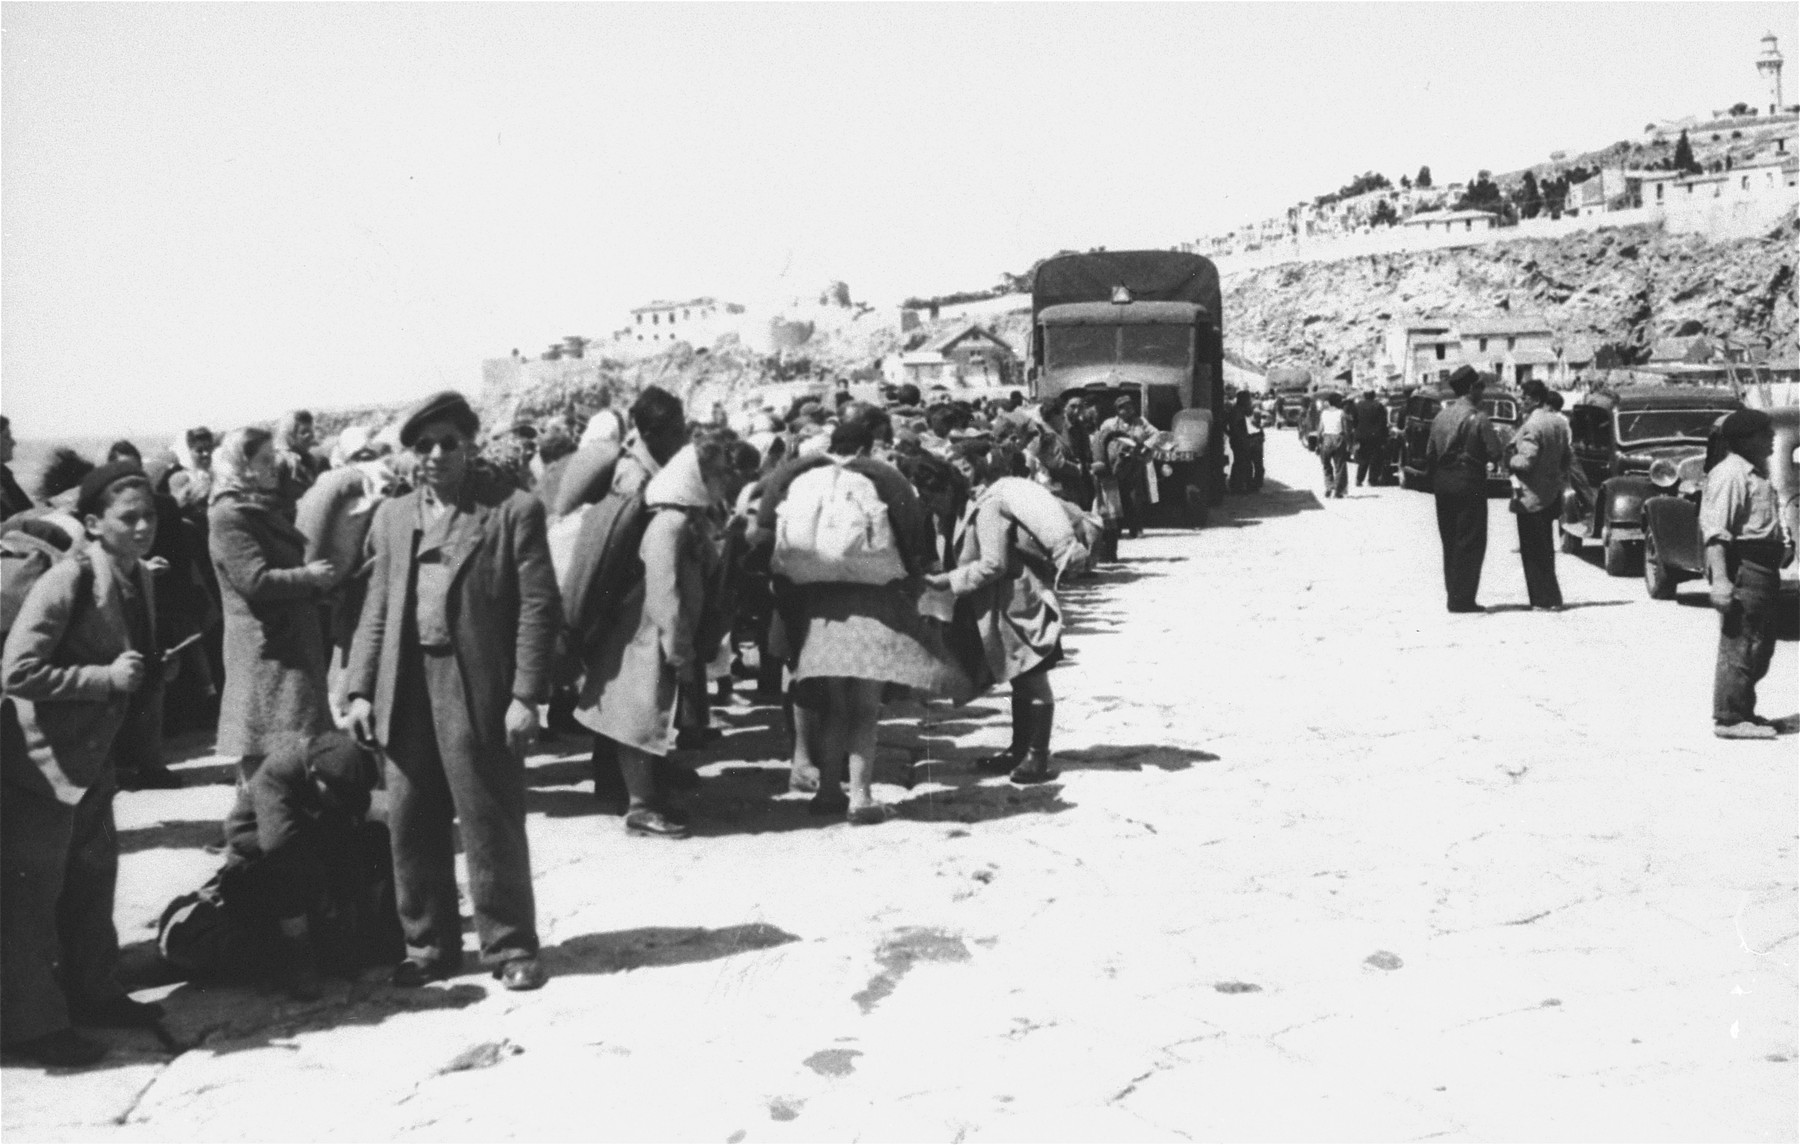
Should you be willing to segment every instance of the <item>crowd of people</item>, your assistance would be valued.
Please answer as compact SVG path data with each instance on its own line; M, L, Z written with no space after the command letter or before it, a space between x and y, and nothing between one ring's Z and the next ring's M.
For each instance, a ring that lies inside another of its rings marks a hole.
M473 915L480 963L509 990L543 985L526 825L524 756L541 723L590 742L594 797L633 835L674 841L689 836L700 779L686 750L716 739L709 708L741 672L782 709L791 749L787 784L812 814L870 827L893 816L872 789L882 706L904 696L962 702L1002 685L1011 693L1011 743L976 766L1024 786L1055 779L1052 670L1062 658L1062 583L1116 557L1120 536L1138 536L1156 490L1155 431L1129 395L1100 408L1080 391L1031 407L1020 394L981 406L901 385L882 401L858 400L842 387L782 408L691 421L679 397L653 386L614 408L485 428L462 394L436 393L387 426L348 426L322 451L307 413L218 435L196 426L150 463L123 440L97 465L66 449L51 455L34 499L13 481L11 425L0 417L6 627L0 671L5 797L0 803L0 1011L6 1052L53 1066L93 1063L108 1050L75 1026L156 1026L161 1007L133 1000L117 981L115 792L182 785L162 756L166 731L216 727L216 751L236 761L236 794L220 825L218 874L162 912L157 945L170 966L194 978L251 978L303 999L320 997L322 976L384 966L395 987L413 988L463 970L462 897ZM1764 553L1746 541L1764 518L1754 447L1768 428L1732 422L1731 497L1703 511L1730 558L1713 582L1737 613L1720 644L1720 720L1745 725L1767 657ZM1480 410L1480 375L1458 373L1431 442L1449 610L1473 609L1486 533L1485 470L1498 445ZM1561 606L1547 529L1569 469L1568 432L1543 389L1526 387L1527 420L1511 449L1522 554L1534 607ZM1223 420L1234 493L1262 487L1265 411L1238 393ZM1330 491L1341 496L1364 413L1335 401L1318 420ZM458 836L470 875L464 897L454 876ZM375 788L386 788L386 816L369 817Z
M963 701L1000 686L1012 691L1011 744L978 764L1023 786L1055 779L1053 669L1062 655L1060 586L1142 531L1155 432L1129 397L1097 409L1081 396L1030 408L1021 394L979 406L900 387L883 401L854 400L843 386L785 408L692 422L675 394L648 387L629 406L487 428L462 394L436 393L387 426L348 426L323 451L307 412L221 434L196 426L150 460L123 440L98 465L65 448L50 455L33 498L0 466L8 592L0 719L6 737L0 987L6 1052L51 1065L84 1065L107 1051L75 1026L156 1026L162 1011L119 987L112 901L118 858L111 811L116 791L181 786L164 757L164 735L207 727L236 770L236 793L220 824L218 874L168 905L159 923L159 951L182 974L268 981L297 998L318 998L322 976L385 964L395 986L412 987L460 972L464 956L454 859L460 834L480 962L510 990L543 984L525 824L524 753L544 712L558 733L590 737L595 796L634 836L686 838L700 781L684 750L717 738L708 710L741 671L782 707L792 749L788 781L814 815L874 826L894 813L872 790L881 708L901 697ZM375 788L386 788L386 816L369 820ZM7 464L12 426L0 420Z

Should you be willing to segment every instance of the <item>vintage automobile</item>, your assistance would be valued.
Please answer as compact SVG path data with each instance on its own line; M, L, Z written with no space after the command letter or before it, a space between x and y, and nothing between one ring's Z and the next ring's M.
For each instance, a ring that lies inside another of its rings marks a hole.
M1408 489L1430 489L1430 478L1426 461L1426 450L1432 423L1445 404L1454 399L1452 391L1445 385L1420 386L1406 400L1403 410L1399 449L1400 484ZM1493 424L1502 447L1500 455L1490 460L1488 475L1489 492L1504 492L1511 486L1504 462L1505 448L1522 420L1516 394L1498 389L1485 392L1480 405Z
M1652 463L1649 478L1660 491L1643 502L1644 536L1643 573L1649 597L1661 600L1673 599L1681 582L1706 576L1698 519L1698 505L1705 486L1705 450L1676 459L1664 457ZM1800 480L1797 476L1796 454L1800 449L1800 406L1768 410L1775 424L1775 446L1770 462L1770 477L1781 500L1781 520L1790 538L1800 534ZM1800 592L1800 569L1790 565L1782 571L1782 590Z
M1596 542L1603 547L1603 564L1609 575L1628 576L1638 572L1644 544L1644 502L1660 490L1652 478L1653 466L1667 481L1669 466L1657 467L1658 461L1667 461L1676 471L1695 454L1704 454L1708 434L1720 417L1742 406L1730 390L1687 385L1650 384L1596 391L1569 408L1573 459L1571 487L1566 491L1560 521L1561 548L1573 554Z

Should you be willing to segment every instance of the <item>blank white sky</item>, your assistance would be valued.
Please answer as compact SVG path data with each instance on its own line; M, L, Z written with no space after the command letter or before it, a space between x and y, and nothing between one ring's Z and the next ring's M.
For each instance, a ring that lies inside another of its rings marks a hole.
M711 294L752 302L845 279L859 301L982 287L1060 248L1162 246L1267 215L1373 168L1395 179L1428 163L1441 183L1638 135L1647 121L1766 99L1752 63L1768 30L1795 56L1793 4L818 5L13 5L0 6L3 400L19 436L153 431L267 418L287 407L407 398L441 386L477 387L480 358L538 349L565 334L603 335L643 300Z

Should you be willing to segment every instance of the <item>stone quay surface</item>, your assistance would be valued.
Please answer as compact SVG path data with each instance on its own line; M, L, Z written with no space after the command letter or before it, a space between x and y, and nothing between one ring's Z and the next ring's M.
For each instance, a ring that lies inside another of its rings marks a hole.
M786 787L778 708L739 700L715 715L726 736L702 755L697 837L679 843L630 837L591 800L585 743L550 739L530 758L529 820L548 987L511 995L481 971L408 993L373 972L308 1005L248 986L140 985L135 996L165 1002L174 1049L146 1033L105 1032L114 1055L88 1071L0 1070L8 1140L518 1139L777 1140L1794 1140L1796 1136L1796 739L1726 744L1709 734L1716 619L1696 583L1671 604L1575 555L1558 557L1568 612L1527 612L1511 517L1494 500L1481 616L1445 613L1430 496L1387 486L1321 502L1318 464L1286 433L1275 434L1266 490L1230 500L1204 532L1157 532L1123 546L1124 561L1066 589L1069 661L1054 673L1061 778L1029 789L973 772L969 761L1007 741L1005 693L969 705L890 708L877 795L900 806L900 819L870 829L812 817ZM229 763L200 747L178 766L189 788L121 794L118 923L137 982L153 971L148 943L165 902L205 881L219 860L203 851L231 799ZM1797 669L1792 617L1762 694L1764 715L1795 716Z

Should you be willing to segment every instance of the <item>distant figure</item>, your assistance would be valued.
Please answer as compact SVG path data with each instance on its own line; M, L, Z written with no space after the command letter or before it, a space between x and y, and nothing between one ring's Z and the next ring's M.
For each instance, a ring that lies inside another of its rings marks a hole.
M1712 603L1721 615L1713 701L1714 735L1728 739L1764 739L1776 736L1775 728L1755 713L1756 686L1768 672L1776 640L1780 568L1794 559L1793 538L1783 538L1778 494L1768 476L1774 441L1773 422L1763 410L1745 409L1728 414L1717 431L1726 452L1707 473L1699 516Z
M1377 398L1375 390L1371 388L1364 391L1351 410L1356 449L1356 485L1375 484L1383 471L1389 434L1388 412L1386 405Z
M1117 489L1119 531L1133 538L1141 536L1148 494L1147 481L1148 444L1157 431L1141 416L1135 398L1121 395L1114 404L1115 416L1104 421L1095 432L1093 450L1094 464L1101 474L1103 488L1109 476Z
M1328 393L1318 415L1317 431L1319 436L1318 454L1325 472L1326 486L1325 497L1344 498L1347 490L1351 422L1348 412L1344 409L1342 396L1336 393Z
M1532 379L1521 386L1521 403L1528 414L1511 443L1509 466L1514 476L1514 496L1510 507L1516 518L1521 556L1530 604L1534 609L1561 610L1563 601L1556 573L1553 532L1572 465L1569 423L1547 407L1548 387L1541 381Z
M1426 467L1432 477L1441 545L1447 608L1451 613L1476 613L1486 611L1476 602L1487 539L1486 475L1490 459L1499 457L1499 439L1480 404L1488 378L1466 365L1458 368L1447 381L1456 399L1444 406L1434 419L1427 444Z
M327 467L327 462L311 453L315 442L314 416L308 410L294 410L279 420L275 434L275 455L277 479L276 496L289 520L293 519L299 499Z
M216 444L213 433L204 425L187 430L177 441L176 450L177 464L164 475L164 485L167 492L175 501L183 517L193 523L204 532L213 484L211 462Z
M1241 494L1261 490L1264 480L1264 422L1249 391L1238 391L1227 417L1227 434L1232 453L1229 490Z

